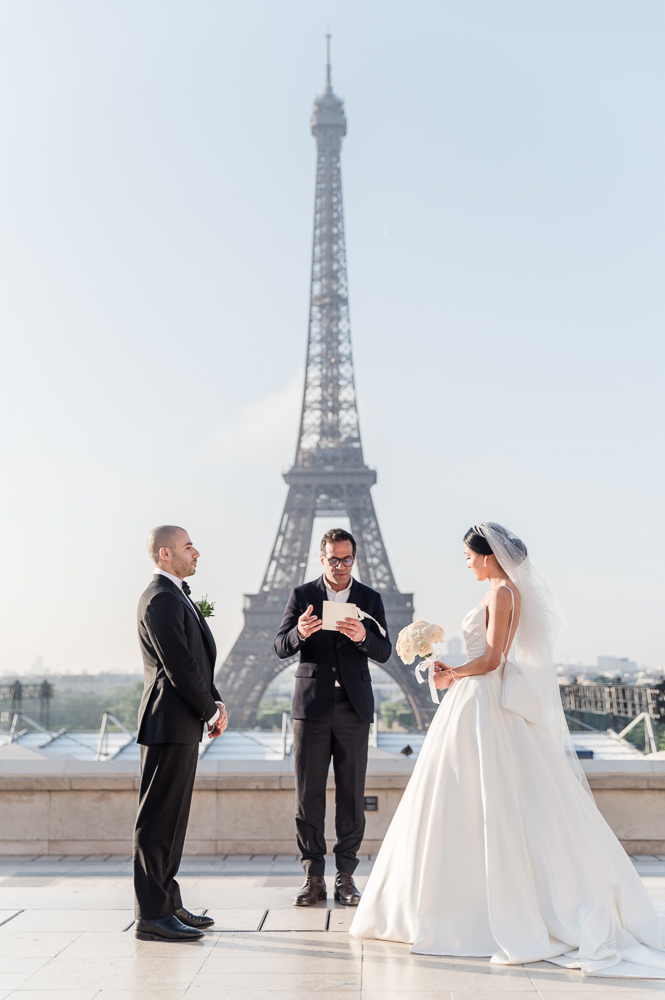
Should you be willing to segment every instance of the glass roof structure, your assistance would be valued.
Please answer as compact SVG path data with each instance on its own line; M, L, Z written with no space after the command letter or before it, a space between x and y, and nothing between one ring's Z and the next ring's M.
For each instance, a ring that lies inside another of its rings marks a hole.
M99 731L66 731L54 732L23 730L11 739L8 733L0 733L0 748L10 742L32 751L46 759L69 757L81 761L128 760L139 760L139 748L132 734L107 730L101 737ZM207 761L220 760L254 760L258 761L281 760L291 755L292 739L290 732L285 738L278 730L229 730L219 739L202 741L199 755ZM624 740L600 731L572 733L574 744L581 756L604 760L633 759L644 756L638 748ZM411 747L411 754L407 755L416 759L424 741L425 732L379 732L374 744L384 757L386 753L401 759L404 748Z

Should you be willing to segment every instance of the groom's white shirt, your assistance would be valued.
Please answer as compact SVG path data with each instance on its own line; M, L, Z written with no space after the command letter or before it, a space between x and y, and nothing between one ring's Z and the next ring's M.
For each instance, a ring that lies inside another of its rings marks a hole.
M182 591L182 579L159 568L155 568L155 574L162 575L170 580ZM219 717L221 713L219 707L215 714L206 722L211 727ZM190 596L183 592L183 595L189 602L197 613L196 607Z

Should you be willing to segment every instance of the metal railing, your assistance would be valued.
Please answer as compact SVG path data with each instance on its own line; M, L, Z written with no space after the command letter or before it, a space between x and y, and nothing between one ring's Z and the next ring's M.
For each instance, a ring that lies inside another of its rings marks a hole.
M293 750L294 735L293 724L290 713L282 712L282 731L281 752L282 760L290 756Z
M370 727L369 742L369 747L374 748L378 748L378 713L374 712L373 721Z
M115 716L110 713L103 713L99 734L96 758L97 761L113 759L121 750L135 739L135 734L126 728ZM109 722L117 727L129 738L111 754L108 750L108 731Z
M616 735L612 729L608 729L608 734L622 741L626 734L630 731L642 721L644 722L644 734L645 752L657 753L658 748L651 717L647 712L642 712L623 729Z
M647 714L651 720L658 721L665 720L665 684L651 687L635 685L573 684L560 686L560 693L564 710L571 711L580 711L632 719Z
M66 729L62 729L57 732L53 733L48 730L31 718L20 712L17 712L13 715L8 737L8 742L11 743L28 733L30 729L18 729L19 722L22 721L34 730L45 735L47 737L44 742L39 744L39 748L44 747L66 732Z

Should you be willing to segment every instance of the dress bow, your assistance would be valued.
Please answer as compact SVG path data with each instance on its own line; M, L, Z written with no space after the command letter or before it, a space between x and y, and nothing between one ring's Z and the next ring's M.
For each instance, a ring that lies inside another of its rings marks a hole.
M504 708L523 718L528 722L543 729L547 729L540 701L533 687L518 666L509 660L505 663L502 688L502 704Z

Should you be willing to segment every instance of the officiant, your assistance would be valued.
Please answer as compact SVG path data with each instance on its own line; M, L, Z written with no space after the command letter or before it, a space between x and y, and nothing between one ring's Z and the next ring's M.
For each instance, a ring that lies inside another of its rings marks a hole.
M365 827L364 794L370 724L373 720L374 702L368 660L384 664L392 654L381 594L351 577L356 555L356 542L352 535L343 529L331 529L322 537L320 559L323 569L321 577L292 590L274 646L281 660L300 653L292 708L296 797L296 820L297 840L306 879L293 904L305 907L326 899L325 868L326 845L325 837L326 785L331 758L335 776L335 816L336 842L333 850L336 866L334 899L345 905L356 906L361 898L353 879ZM323 602L340 603L339 619L323 622ZM354 605L364 615L354 616L354 609L340 607L346 604Z

